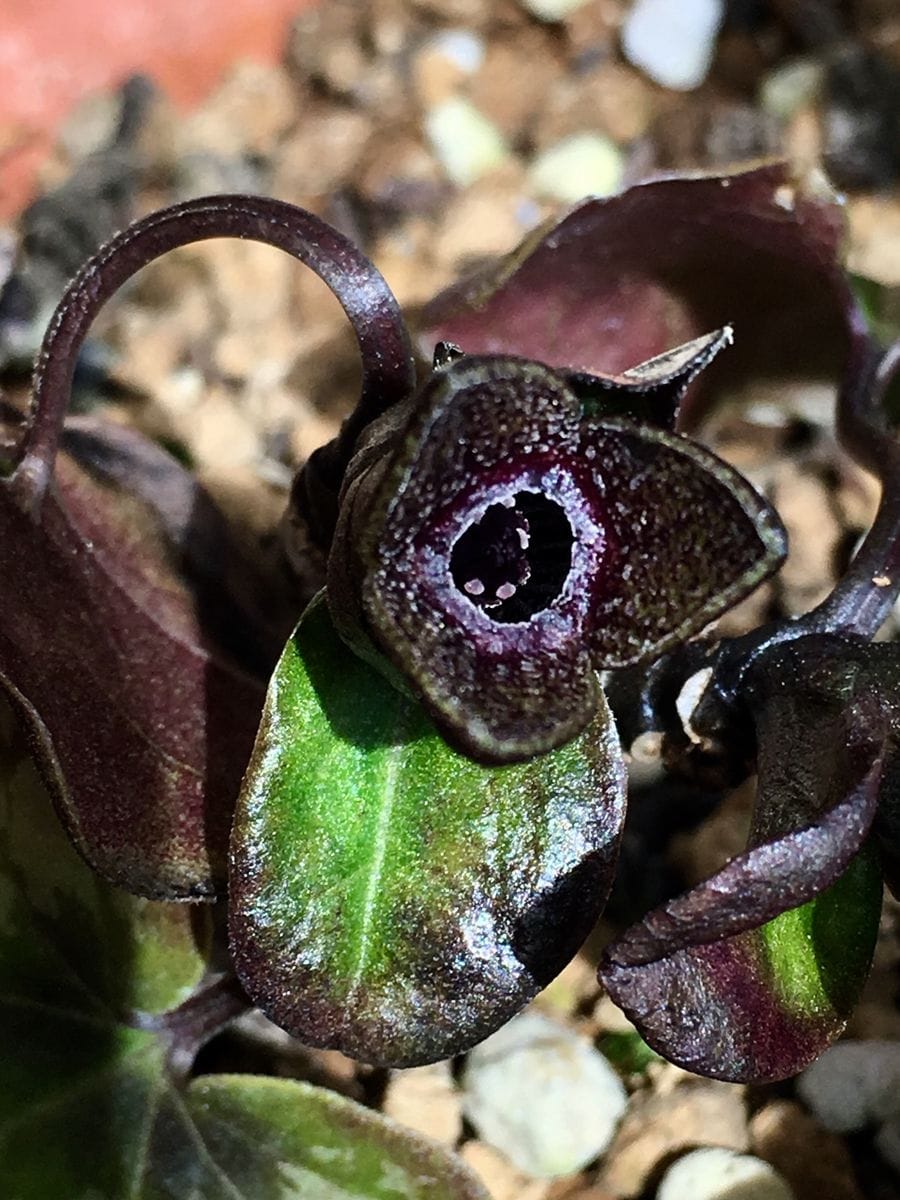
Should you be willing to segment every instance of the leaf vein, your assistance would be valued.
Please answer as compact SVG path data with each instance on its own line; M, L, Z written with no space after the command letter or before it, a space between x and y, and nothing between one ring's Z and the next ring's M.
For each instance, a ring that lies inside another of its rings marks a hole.
M358 988L369 957L375 909L377 904L379 887L385 864L391 821L397 790L397 785L403 753L402 746L395 745L388 748L385 753L386 767L382 792L382 802L375 831L369 873L362 905L358 952L356 962L350 982L349 995L353 998Z

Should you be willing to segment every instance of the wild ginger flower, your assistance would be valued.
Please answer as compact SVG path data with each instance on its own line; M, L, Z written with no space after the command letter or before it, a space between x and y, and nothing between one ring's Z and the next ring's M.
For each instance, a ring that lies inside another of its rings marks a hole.
M699 445L666 429L688 384L730 338L726 328L613 379L594 378L511 357L460 356L437 368L418 395L371 426L348 469L329 571L328 600L339 632L357 651L377 661L376 647L424 704L448 741L484 762L522 761L558 746L580 733L597 710L597 670L643 661L698 632L776 569L784 552L784 534L775 514L738 473ZM656 423L623 414L656 405Z

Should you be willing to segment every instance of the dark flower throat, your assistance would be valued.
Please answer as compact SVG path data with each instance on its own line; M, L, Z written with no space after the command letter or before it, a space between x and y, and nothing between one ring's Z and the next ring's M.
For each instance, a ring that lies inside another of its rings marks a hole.
M479 520L470 525L455 542L451 556L451 574L455 585L473 604L489 612L492 619L501 623L524 622L550 606L560 594L571 567L573 536L570 523L562 507L539 493L520 492L501 503L490 506Z

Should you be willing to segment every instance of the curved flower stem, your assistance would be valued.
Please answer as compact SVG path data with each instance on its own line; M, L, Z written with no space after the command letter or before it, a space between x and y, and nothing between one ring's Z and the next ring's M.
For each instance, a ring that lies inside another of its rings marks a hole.
M336 486L360 429L411 390L415 383L411 344L397 303L380 273L350 241L312 213L281 201L253 196L224 195L188 201L148 216L116 236L89 260L71 283L56 310L45 337L36 366L29 426L21 444L17 466L5 482L22 506L37 515L50 482L79 349L98 310L121 285L148 263L178 246L219 237L243 238L277 246L310 267L332 289L354 328L363 362L362 392L358 406L347 422L329 459L329 484Z
M883 488L876 518L845 574L827 599L802 620L810 632L840 632L871 638L887 618L900 592L900 443L889 426L883 408L885 394L900 368L900 341L896 342L883 354L877 351L868 337L856 332L854 354L859 360L855 385L847 387L842 395L837 414L837 431L840 442L857 461L876 475Z

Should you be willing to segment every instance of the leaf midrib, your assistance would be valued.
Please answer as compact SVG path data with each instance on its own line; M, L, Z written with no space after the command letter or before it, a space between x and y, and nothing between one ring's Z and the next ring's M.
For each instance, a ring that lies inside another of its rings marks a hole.
M384 758L385 770L380 794L382 798L372 845L372 853L362 905L357 958L350 978L349 995L352 999L359 986L369 958L372 928L378 899L379 886L384 868L397 789L397 783L400 772L403 747L396 742L385 748ZM402 725L402 717L398 717L397 726Z

